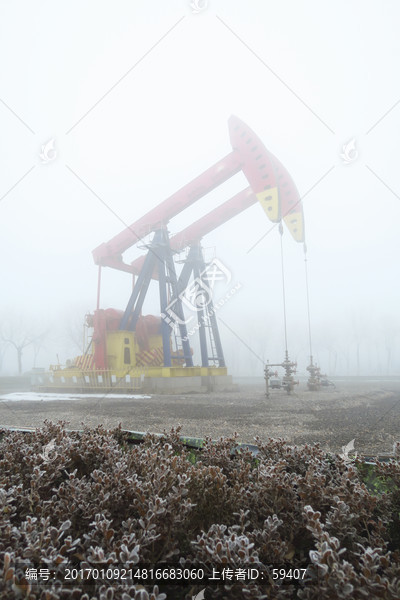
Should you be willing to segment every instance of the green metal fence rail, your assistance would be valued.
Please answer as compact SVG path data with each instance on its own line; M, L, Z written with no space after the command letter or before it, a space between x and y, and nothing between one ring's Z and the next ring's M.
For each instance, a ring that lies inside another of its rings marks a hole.
M120 430L125 436L127 443L134 444L139 444L143 442L146 435L150 434L159 438L166 436L161 433L139 432L128 430ZM356 459L366 464L376 464L376 461L381 462L388 462L395 459L394 455L390 454L383 454L378 456L358 455ZM180 436L180 440L185 447L196 450L200 450L204 447L205 439L185 436ZM0 441L6 432L34 433L38 428L20 428L4 426L0 426ZM247 443L238 443L233 450L233 454L236 450L247 449L256 457L259 453L259 448L255 445ZM66 432L83 433L82 429L65 429ZM327 452L327 456L335 454Z

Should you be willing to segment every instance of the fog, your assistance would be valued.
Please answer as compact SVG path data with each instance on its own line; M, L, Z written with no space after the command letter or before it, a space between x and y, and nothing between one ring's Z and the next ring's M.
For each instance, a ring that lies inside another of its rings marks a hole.
M3 335L37 340L23 348L22 371L67 360L80 352L83 316L96 308L97 270L91 251L111 238L231 151L227 122L232 113L247 123L289 171L302 197L306 232L313 356L329 375L395 375L400 371L399 197L398 134L400 123L400 89L398 76L400 8L395 0L323 3L309 0L280 2L221 0L118 1L36 2L3 0L0 6L0 221L1 283L0 312ZM227 266L233 278L226 289L218 287L216 300L237 283L241 288L218 309L220 332L230 374L262 376L264 361L281 362L285 350L279 233L257 204L203 238L203 247ZM289 357L298 361L299 373L305 373L309 352L303 244L295 243L285 226L283 239ZM171 236L248 185L240 173L169 222ZM103 268L101 307L125 308L132 288L129 274ZM17 373L16 349L2 341L0 345L1 374ZM159 314L157 286L152 284L143 312ZM136 247L127 253L130 260L143 252Z

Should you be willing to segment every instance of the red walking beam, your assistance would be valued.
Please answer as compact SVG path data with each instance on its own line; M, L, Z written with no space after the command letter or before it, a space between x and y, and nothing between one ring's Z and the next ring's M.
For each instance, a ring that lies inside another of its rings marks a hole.
M109 266L126 265L122 270L129 270L129 266L122 262L121 254L154 230L166 225L168 221L241 170L241 157L237 152L233 151L164 201L135 222L108 242L102 244L93 251L94 263Z
M283 218L294 239L300 242L304 241L304 226L301 200L293 181L285 168L274 155L269 152L259 138L248 126L235 116L231 116L228 123L232 152L146 214L108 242L101 245L92 252L96 264L112 267L132 273L137 273L143 259L139 258L130 265L122 261L122 253L153 231L166 226L169 220L237 173L242 170L251 187L241 192L171 239L172 250L178 251L190 243L190 239L197 241L210 230L214 229L258 200L271 221L278 223ZM251 196L251 204L246 204Z

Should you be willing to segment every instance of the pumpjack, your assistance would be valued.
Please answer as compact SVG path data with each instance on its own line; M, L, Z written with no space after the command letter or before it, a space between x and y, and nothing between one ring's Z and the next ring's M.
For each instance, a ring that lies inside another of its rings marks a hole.
M279 223L283 220L295 241L304 242L304 229L302 205L298 192L287 170L273 154L267 150L257 135L239 118L231 116L228 122L231 150L227 155L109 241L98 246L93 252L94 261L98 268L97 307L93 314L87 316L87 325L94 328L91 343L85 354L76 358L68 369L52 369L57 384L62 380L83 388L98 387L99 377L106 387L129 387L130 382L137 379L199 377L212 378L214 382L228 375L212 295L210 279L224 276L222 264L205 261L201 241L204 236L258 202L271 222ZM169 221L241 170L250 185L180 232L171 236L168 230ZM106 266L130 274L133 279L133 290L124 311L111 308L100 308L101 281L102 271ZM143 315L143 307L151 281L158 281L160 309L160 315ZM188 330L187 309L192 308L191 320L197 319L201 365L197 362L190 344L192 332ZM133 246L141 244L147 252L130 263L123 260L123 253ZM179 271L175 257L184 250L188 253Z

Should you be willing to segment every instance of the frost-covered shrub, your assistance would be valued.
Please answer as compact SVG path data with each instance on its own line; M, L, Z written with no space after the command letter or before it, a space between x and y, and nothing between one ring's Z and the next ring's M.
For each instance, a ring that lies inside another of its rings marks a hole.
M339 457L326 454L319 446L291 447L282 440L257 441L260 453L255 457L245 448L238 449L236 436L213 442L208 438L201 451L190 450L181 442L178 428L160 437L148 435L140 445L130 446L121 428L109 432L102 427L69 433L63 423L46 425L33 433L1 432L0 453L0 597L5 600L20 598L47 600L69 599L138 600L189 599L206 586L206 598L227 599L300 598L306 600L352 598L400 598L400 468L398 459L374 467L374 483L365 484L365 466L358 461L347 464ZM237 568L255 564L267 574L263 582L243 583L228 581L221 584L140 586L128 581L78 581L68 585L60 575L66 562L84 569L106 564L129 567L170 563L191 568L200 566ZM296 587L290 579L283 585L267 575L270 565L308 569L305 579ZM57 578L50 581L26 581L25 566L47 565L55 570Z

